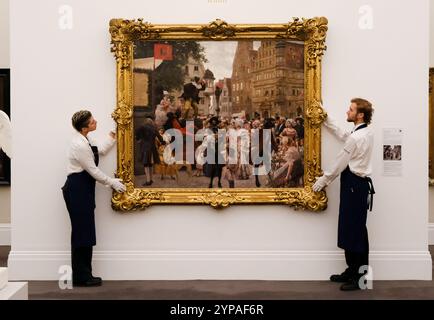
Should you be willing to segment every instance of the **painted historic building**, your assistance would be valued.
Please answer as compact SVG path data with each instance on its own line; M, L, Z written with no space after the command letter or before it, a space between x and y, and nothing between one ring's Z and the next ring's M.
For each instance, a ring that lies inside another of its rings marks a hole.
M232 107L229 113L239 113L244 111L249 118L253 117L256 112L265 117L279 115L287 117L294 117L303 113L304 101L304 48L303 44L286 41L270 41L260 41L259 49L255 50L253 41L239 41L237 47L233 64L233 71L231 80L232 90L231 94L232 102Z
M252 81L253 80L252 76L253 66L258 52L253 47L253 41L239 41L237 47L233 63L233 67L231 80L232 84L232 113L239 113L243 111L247 114L253 114L252 103L252 96L253 92Z
M263 117L268 117L278 115L292 118L303 114L304 98L304 45L286 41L262 41L257 54L257 58L253 64L252 80L253 90L253 109Z
M223 82L222 93L220 97L220 115L224 118L230 118L232 114L232 80L229 78L225 78L221 81Z

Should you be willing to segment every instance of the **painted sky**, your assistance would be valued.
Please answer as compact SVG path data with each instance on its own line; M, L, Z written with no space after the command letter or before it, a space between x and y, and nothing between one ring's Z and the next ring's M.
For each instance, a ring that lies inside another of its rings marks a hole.
M216 79L219 80L225 78L230 78L232 75L232 66L234 57L236 50L237 45L237 41L205 41L200 43L205 49L205 54L208 60L204 67L210 69L213 73ZM260 45L260 41L254 41L254 49L257 50Z

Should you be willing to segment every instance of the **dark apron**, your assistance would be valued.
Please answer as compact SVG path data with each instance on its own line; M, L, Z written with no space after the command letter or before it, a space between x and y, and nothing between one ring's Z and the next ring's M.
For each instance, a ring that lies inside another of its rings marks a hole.
M351 252L369 252L368 234L366 225L368 205L368 195L371 196L370 202L372 211L373 198L374 190L371 178L359 177L350 171L349 166L341 173L340 182L340 203L339 212L338 235L338 247ZM363 125L355 130L364 129L367 125Z
M72 230L71 235L71 244L72 248L85 247L96 245L95 219L94 215L95 203L95 188L96 180L85 170L79 173L75 173L68 175L65 185L62 187L63 195L71 221ZM99 159L98 148L95 146L91 146L96 166L99 164Z

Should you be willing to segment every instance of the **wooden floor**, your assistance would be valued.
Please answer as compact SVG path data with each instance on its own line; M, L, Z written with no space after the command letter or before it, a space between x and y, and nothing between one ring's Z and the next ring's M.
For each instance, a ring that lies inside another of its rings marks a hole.
M197 280L193 281L104 281L103 286L94 288L75 288L71 290L60 290L56 281L29 281L29 299L83 299L87 300L98 299L134 299L163 300L170 299L181 300L200 299L204 300L213 299L230 300L235 299L239 300L298 299L323 299L327 300L354 299L411 299L434 300L434 281L375 281L373 290L368 290L353 292L343 292L339 290L339 284L323 281L214 281ZM0 266L6 266L7 257L11 247L0 247ZM430 246L430 253L434 255L434 246Z

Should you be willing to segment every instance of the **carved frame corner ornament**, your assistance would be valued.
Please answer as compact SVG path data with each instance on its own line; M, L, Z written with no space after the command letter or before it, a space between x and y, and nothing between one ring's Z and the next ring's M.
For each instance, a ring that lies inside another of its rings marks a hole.
M321 107L321 68L322 56L327 48L325 44L329 21L324 17L309 18L294 18L286 24L231 24L219 19L204 25L154 25L141 19L135 20L111 19L109 27L111 38L111 50L116 58L117 80L117 104L112 116L117 124L117 176L127 184L127 192L120 194L113 192L112 209L123 212L142 210L154 204L205 204L217 209L224 208L234 204L285 204L297 209L319 212L327 209L327 197L325 191L314 193L312 187L316 177L322 175L321 164L321 125L327 115ZM138 40L174 40L219 41L230 40L235 41L244 39L269 40L285 39L305 42L305 77L305 159L304 188L282 188L208 189L134 188L133 117L133 54L134 42Z

